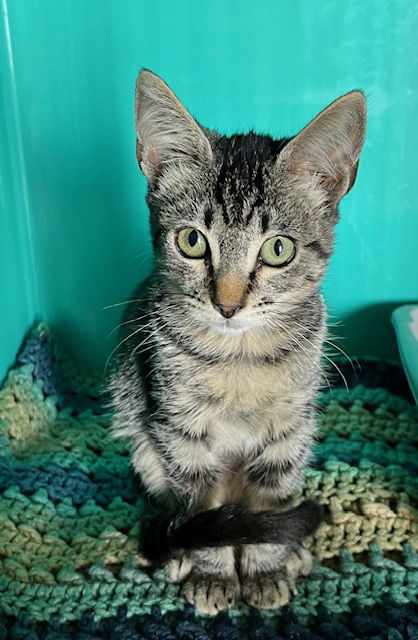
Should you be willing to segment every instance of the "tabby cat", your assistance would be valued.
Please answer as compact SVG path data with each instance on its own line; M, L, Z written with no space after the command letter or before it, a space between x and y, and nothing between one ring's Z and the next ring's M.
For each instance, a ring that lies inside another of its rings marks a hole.
M315 432L314 399L322 382L321 353L325 337L325 310L319 287L332 251L339 201L353 186L365 135L366 105L363 93L354 90L332 103L295 137L277 139L251 132L227 137L199 125L159 76L143 69L137 78L135 110L138 163L147 179L155 264L152 275L136 290L127 306L117 361L109 383L114 409L113 432L128 438L132 446L132 464L149 496L163 508L169 520L160 520L143 535L143 552L152 560L160 560L173 580L183 582L183 595L202 612L213 613L232 605L240 593L246 602L259 608L274 608L288 602L297 574L309 572L311 555L298 543L319 525L319 508L312 502L289 506L309 457Z

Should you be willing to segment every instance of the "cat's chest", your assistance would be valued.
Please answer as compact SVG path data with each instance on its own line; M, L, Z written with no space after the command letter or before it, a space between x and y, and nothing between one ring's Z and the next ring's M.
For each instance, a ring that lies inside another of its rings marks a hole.
M283 396L288 394L293 385L289 376L289 371L284 366L282 370L276 366L265 364L234 363L212 367L200 372L199 382L207 395L209 401L212 401L223 409L235 412L247 412L267 407L273 404Z
M300 404L302 395L297 392L290 368L265 365L252 365L238 363L233 365L215 368L201 372L200 384L204 387L208 402L205 418L205 429L208 435L211 449L221 455L245 455L256 449L262 439L271 429L278 431L285 428L292 421L295 412Z

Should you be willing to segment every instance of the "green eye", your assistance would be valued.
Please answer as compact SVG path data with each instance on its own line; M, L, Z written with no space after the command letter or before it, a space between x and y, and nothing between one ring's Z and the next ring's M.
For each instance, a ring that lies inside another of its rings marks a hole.
M180 251L183 255L189 258L202 258L206 255L207 249L207 243L205 237L197 230L193 228L186 228L179 231L177 237L177 244Z
M260 259L266 264L270 266L283 266L291 261L295 254L295 247L294 243L291 239L284 236L276 236L269 239L262 245L260 252Z

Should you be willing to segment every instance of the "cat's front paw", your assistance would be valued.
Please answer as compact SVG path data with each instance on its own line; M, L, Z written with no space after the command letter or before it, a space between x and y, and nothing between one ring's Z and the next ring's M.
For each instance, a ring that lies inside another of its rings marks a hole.
M235 603L240 591L240 583L237 575L228 577L224 577L215 575L201 575L193 572L183 585L182 593L190 604L194 605L199 612L210 615L215 615L220 611L232 607Z
M170 581L175 583L179 583L183 581L190 573L192 569L192 563L189 557L183 555L179 557L171 559L164 565L164 569L167 576Z
M289 586L293 594L296 595L297 593L296 581L299 576L307 576L312 570L312 554L303 546L299 545L290 551L289 555L287 556L285 568L286 578Z
M281 607L288 603L290 598L290 591L287 583L284 574L280 573L271 573L273 574L259 575L244 578L242 584L242 597L249 605L260 609L276 609Z

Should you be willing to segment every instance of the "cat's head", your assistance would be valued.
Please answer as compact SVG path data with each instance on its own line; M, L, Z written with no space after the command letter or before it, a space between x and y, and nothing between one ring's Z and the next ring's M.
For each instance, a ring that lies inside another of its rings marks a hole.
M138 75L135 107L138 162L148 181L148 201L151 213L151 225L159 272L174 292L181 296L195 309L201 321L219 332L241 332L258 325L272 313L294 308L317 291L333 246L334 227L338 217L338 203L354 184L365 135L366 109L365 98L359 90L348 93L331 104L293 138L274 139L252 133L227 137L201 127L162 80L150 71L144 70Z

